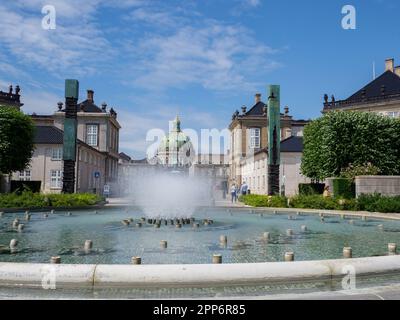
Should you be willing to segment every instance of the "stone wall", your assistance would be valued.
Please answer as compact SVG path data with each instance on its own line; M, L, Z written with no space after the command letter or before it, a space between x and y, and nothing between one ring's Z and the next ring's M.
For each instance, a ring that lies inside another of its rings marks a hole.
M357 197L362 194L371 194L378 193L385 196L400 196L400 176L361 176L356 178L356 193Z

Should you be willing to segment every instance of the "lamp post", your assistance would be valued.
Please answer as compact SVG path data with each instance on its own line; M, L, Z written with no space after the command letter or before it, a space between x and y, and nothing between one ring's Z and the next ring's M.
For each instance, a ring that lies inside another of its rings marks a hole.
M65 80L65 96L66 102L64 126L63 153L64 170L63 171L63 187L62 189L63 193L75 193L75 174L76 152L77 130L77 105L79 94L79 84L78 80Z
M269 132L268 139L268 195L279 195L280 187L279 176L280 178L280 144L281 140L280 127L280 85L270 85L268 89L268 128Z

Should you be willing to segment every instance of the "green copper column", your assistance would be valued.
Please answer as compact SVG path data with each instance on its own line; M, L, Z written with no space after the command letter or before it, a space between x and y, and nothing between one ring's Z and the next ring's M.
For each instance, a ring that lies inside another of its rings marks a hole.
M65 80L65 96L66 102L64 127L63 160L64 165L63 174L63 193L75 193L75 174L76 152L77 130L77 105L79 93L79 84L78 80Z
M271 85L268 89L268 158L268 195L279 195L280 188L280 184L279 180L280 176L280 145L281 141L280 114L280 85Z

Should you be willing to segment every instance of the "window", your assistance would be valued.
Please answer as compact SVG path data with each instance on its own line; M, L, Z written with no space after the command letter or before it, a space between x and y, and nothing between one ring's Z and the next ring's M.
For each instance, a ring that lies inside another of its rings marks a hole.
M31 170L23 170L25 171L20 171L19 174L19 180L22 181L31 181Z
M86 130L86 143L91 146L98 146L98 132L99 126L96 124L90 124L92 125L87 125Z
M51 188L56 189L61 189L62 187L62 171L60 170L51 170Z
M62 148L53 148L52 151L52 155L51 160L56 161L62 160L63 151Z
M260 128L254 128L250 129L250 148L255 149L260 148Z

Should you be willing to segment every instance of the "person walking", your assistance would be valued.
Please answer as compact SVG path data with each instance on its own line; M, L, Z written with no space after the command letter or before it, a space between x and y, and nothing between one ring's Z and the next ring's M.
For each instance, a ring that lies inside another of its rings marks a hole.
M246 182L242 182L244 183L241 185L240 191L242 195L247 195L248 191L248 184L247 186Z
M231 187L231 201L232 203L236 203L237 201L237 189L236 184L233 184Z

